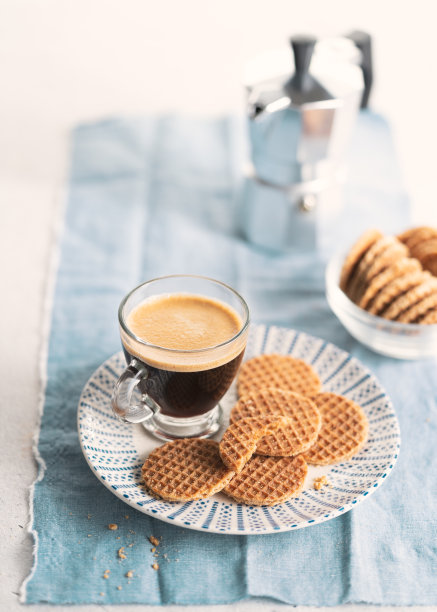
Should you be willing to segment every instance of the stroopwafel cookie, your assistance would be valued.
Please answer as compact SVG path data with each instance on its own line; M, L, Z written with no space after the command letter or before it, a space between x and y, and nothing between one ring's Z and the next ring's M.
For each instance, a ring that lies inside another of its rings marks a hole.
M239 473L255 452L257 444L265 435L272 433L281 425L286 425L287 419L284 417L270 416L255 418L242 418L230 424L224 433L219 446L220 455L224 464L230 469Z
M410 308L421 300L434 293L437 292L437 278L432 277L411 289L396 299L383 311L382 315L383 317L391 320L395 320L406 310Z
M322 426L315 444L307 451L303 455L307 462L311 464L324 465L335 463L349 459L357 453L364 445L367 439L368 431L368 422L366 416L360 406L351 400L333 393L323 392L312 398L316 404L322 416Z
M294 358L288 355L272 354L262 354L247 361L241 366L237 384L239 397L242 397L251 392L269 387L282 389L286 391L291 391L305 395L312 395L318 392L322 386L319 377L311 366L302 360Z
M426 313L419 319L418 319L417 323L425 325L437 324L437 309L432 309Z
M411 251L411 255L419 260L423 267L425 269L429 271L435 276L437 276L437 238L434 238L418 244L409 251Z
M404 323L414 323L416 322L429 311L433 309L437 309L437 292L426 297L415 304L411 307L405 310L396 320L396 321Z
M361 296L358 304L361 308L366 309L381 290L392 281L401 276L414 272L422 271L421 265L416 259L409 257L404 257L399 260L389 265L386 269L382 271L370 282L362 296Z
M308 398L293 392L270 388L247 394L236 403L231 412L230 421L234 423L243 418L273 416L280 416L287 417L286 422L281 422L276 430L271 434L267 435L260 440L256 448L256 454L272 456L292 456L305 451L313 445L320 430L322 422L320 414L314 402Z
M437 229L427 226L421 226L419 227L411 228L402 233L397 236L400 241L406 244L407 248L411 250L417 245L423 242L437 237Z
M373 261L365 272L362 279L359 280L354 296L354 300L357 304L369 285L379 273L386 270L391 265L404 258L408 255L408 251L407 247L397 240L393 239L395 242L389 246L381 253Z
M307 464L302 456L292 457L269 457L256 455L250 459L241 472L235 476L225 488L224 492L238 502L251 505L273 505L284 502L298 495L303 488L308 469Z
M362 308L367 309L371 305L373 300L378 294L382 290L390 283L400 277L413 272L419 272L423 269L418 261L412 257L402 257L402 258L390 265L381 272L370 282L357 304Z
M403 275L396 278L385 286L377 295L367 309L372 314L380 315L390 304L408 291L420 285L432 276L428 272L420 270L418 271Z
M142 468L142 477L147 488L154 494L166 500L173 501L188 501L206 498L223 489L234 476L234 472L224 465L220 456L218 443L212 440L193 438L191 439L180 439L169 442L151 452Z
M390 263L408 254L408 248L395 238L391 236L384 236L375 242L363 256L350 280L347 290L347 294L352 301L357 302L367 283L376 275L377 271L380 271Z
M346 292L349 281L357 265L368 250L377 240L384 236L377 229L370 229L363 234L350 249L343 264L340 277L340 288Z

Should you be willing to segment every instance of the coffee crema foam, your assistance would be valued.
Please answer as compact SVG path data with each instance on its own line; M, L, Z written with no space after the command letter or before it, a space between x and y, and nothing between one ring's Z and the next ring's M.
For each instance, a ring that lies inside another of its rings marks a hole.
M158 368L175 371L194 371L212 369L228 362L239 355L245 347L248 331L224 346L217 346L234 338L240 331L243 325L240 317L234 309L221 301L201 295L182 293L152 296L135 307L127 316L126 323L129 330L137 337L154 346L147 346L133 339L121 329L122 341L127 351L146 363ZM177 351L192 351L187 353Z

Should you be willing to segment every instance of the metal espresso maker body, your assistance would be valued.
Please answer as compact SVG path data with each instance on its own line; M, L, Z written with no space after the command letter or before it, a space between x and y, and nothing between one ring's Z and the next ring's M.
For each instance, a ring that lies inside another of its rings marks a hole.
M291 41L295 67L295 73L267 74L281 69L281 61L268 60L255 76L250 75L246 83L250 160L245 175L242 222L242 229L247 239L253 243L275 251L306 250L329 251L330 230L339 222L342 205L342 187L346 174L346 151L360 106L366 106L371 84L370 36L360 31L348 37L318 41L310 36L294 36ZM257 77L263 69L265 74L259 81Z

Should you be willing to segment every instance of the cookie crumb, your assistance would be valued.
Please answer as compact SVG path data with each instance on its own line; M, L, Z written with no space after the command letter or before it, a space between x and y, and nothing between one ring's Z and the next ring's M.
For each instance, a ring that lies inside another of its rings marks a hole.
M109 524L108 525L108 529L111 530L116 530L118 529L118 525L113 523Z
M329 482L326 475L324 475L315 479L314 478L313 486L315 490L319 490L324 486L329 484Z
M118 586L117 587L117 588L119 591L122 590L122 586L120 585Z
M128 578L134 577L133 576L133 572L134 571L130 570L124 575Z
M127 557L125 553L125 547L120 547L122 548L118 549L118 557L121 559L126 559Z
M89 514L87 516L88 520L90 520L92 516L93 515Z
M160 542L159 541L156 537L152 536L150 536L149 539L150 543L155 546L155 547L159 545Z
M108 579L109 577L110 570L108 569L104 571L103 576L104 579Z
M128 547L130 547L130 548L134 546L134 543L130 543L129 545L128 543Z
M159 569L159 565L158 563L154 563L152 566L152 567L155 571Z
M92 537L92 534L87 534L88 539L89 538Z
M129 515L125 515L124 519L125 517L125 519L129 519Z
M154 546L152 549L151 547L151 552L154 553L156 552L156 548Z
M100 596L104 596L104 593L102 592L99 593Z

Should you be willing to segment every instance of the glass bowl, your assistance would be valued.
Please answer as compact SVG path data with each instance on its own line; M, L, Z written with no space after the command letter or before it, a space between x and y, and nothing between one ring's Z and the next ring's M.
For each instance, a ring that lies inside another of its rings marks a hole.
M437 356L437 324L431 325L409 324L391 321L369 313L352 302L339 287L339 281L342 265L346 254L337 254L329 262L326 269L326 294L327 300L333 312L353 337L372 350L384 355L400 359L417 359Z

